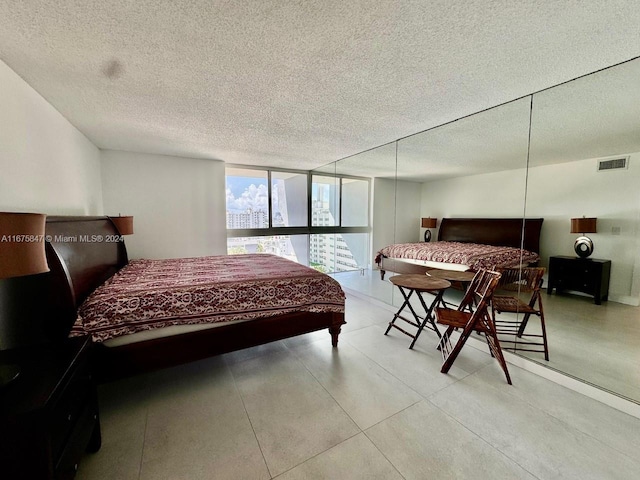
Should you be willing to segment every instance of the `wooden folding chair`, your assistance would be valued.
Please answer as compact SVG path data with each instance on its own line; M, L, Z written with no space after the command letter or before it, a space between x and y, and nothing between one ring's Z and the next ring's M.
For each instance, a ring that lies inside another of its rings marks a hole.
M498 270L502 275L497 288L499 295L494 295L492 305L495 321L496 329L504 349L516 352L521 351L537 352L544 353L545 360L549 361L549 356L545 322L541 294L541 289L545 268L539 267L528 267L526 268L507 268ZM541 328L541 334L524 333L531 315L535 315L540 318ZM495 312L516 314L508 316L495 316ZM505 292L513 292L513 295L501 295Z
M457 310L446 308L436 308L436 322L447 326L447 330L442 337L439 346L443 356L444 362L441 369L442 374L448 372L471 333L475 331L484 335L486 339L491 355L498 361L505 374L508 384L512 384L496 331L492 313L489 308L492 296L498 284L501 274L493 271L480 270L471 282L460 305ZM454 330L461 330L459 339L454 347L451 343L450 337ZM468 311L471 307L472 311Z

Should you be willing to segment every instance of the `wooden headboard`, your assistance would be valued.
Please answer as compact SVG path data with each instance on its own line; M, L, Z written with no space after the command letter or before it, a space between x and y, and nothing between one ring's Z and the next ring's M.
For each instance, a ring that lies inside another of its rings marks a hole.
M539 253L540 249L540 235L543 219L539 218L532 219L512 218L443 218L440 225L438 236L439 241L451 241L513 247L518 248L522 247L526 250Z
M85 300L90 293L128 263L126 248L113 222L107 217L69 216L48 216L46 222L46 253L50 270L48 283L48 307L52 324L50 326L51 334L55 336L67 336L76 318L77 307Z

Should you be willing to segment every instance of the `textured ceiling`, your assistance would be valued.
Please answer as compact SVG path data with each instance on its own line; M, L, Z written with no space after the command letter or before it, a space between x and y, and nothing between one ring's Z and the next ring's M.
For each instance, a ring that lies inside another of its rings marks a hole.
M48 1L0 0L0 57L100 148L218 159L226 162L310 169L628 59L640 54L640 10L636 1L587 2L575 0L356 1L330 0L317 1L105 0Z

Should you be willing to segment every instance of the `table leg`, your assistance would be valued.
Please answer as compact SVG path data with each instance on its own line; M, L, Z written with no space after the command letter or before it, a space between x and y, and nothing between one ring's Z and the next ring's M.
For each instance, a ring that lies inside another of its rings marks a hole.
M415 290L409 290L409 294L407 295L402 287L398 286L399 289L404 298L404 302L395 314L392 320L389 324L384 334L387 335L390 330L394 325L397 318L401 317L401 313L407 305L410 307L413 313L413 310L409 302L409 300L414 291Z
M441 302L444 290L438 291L429 307L428 308L426 304L420 291L416 292L418 297L426 314L418 330L414 339L409 348L412 349L418 338L420 334L428 322L430 323L433 331L438 335L439 339L443 338L437 327L433 313L434 308ZM417 314L415 318L419 318Z

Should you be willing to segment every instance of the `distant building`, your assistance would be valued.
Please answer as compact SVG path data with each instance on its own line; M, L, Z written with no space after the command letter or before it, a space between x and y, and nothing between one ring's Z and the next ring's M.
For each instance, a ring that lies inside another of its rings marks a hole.
M325 267L327 272L331 273L335 272L350 271L359 268L358 264L351 251L347 243L340 234L328 234L324 235L310 235L309 260L310 264L317 264ZM317 226L329 226L336 225L328 205L323 205L323 201L314 202L312 213L312 225Z
M248 210L242 213L226 211L226 221L228 229L239 229L262 228L268 228L268 212L263 210Z

